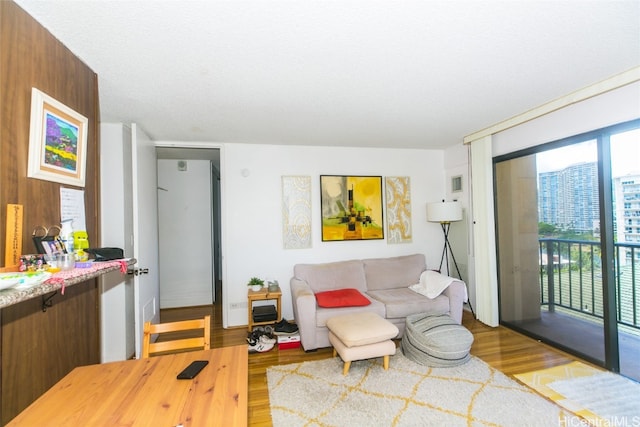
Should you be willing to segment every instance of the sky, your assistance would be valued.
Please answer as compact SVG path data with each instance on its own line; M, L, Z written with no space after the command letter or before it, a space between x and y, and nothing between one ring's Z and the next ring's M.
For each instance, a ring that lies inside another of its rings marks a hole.
M537 158L538 172L547 172L560 170L570 165L587 162L597 162L597 150L596 141L593 140L582 143L556 149L537 154ZM623 176L632 173L640 174L640 129L617 134L612 137L612 163L613 177Z

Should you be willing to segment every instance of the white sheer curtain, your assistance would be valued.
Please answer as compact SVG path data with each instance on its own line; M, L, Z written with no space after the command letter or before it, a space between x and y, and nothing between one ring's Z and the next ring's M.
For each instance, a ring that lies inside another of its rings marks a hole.
M475 275L476 313L478 320L490 326L498 326L499 323L496 250L495 236L492 153L492 137L488 135L471 142L471 176L472 194L473 254Z

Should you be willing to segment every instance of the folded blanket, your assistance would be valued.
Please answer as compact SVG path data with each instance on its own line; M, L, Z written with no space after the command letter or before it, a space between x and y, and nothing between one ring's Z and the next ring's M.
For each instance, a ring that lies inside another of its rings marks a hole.
M435 298L439 295L451 284L455 282L465 283L461 281L461 280L444 275L436 271L430 270L426 270L421 274L419 283L409 286L410 289L431 299ZM468 298L467 293L466 286L464 286L464 291L465 293L463 301L467 301Z

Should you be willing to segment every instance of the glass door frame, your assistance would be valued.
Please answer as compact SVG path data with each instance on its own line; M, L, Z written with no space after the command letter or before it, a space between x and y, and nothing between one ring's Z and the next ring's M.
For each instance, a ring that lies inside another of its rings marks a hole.
M498 194L496 178L496 165L501 162L550 150L591 140L595 140L597 144L597 171L598 181L600 220L600 242L602 261L603 310L604 356L604 361L594 361L599 364L603 362L606 369L613 372L620 372L620 360L616 304L615 269L613 183L611 157L611 135L621 133L640 128L640 119L636 119L580 134L499 156L493 157L494 194ZM500 242L497 223L499 219L496 213L496 242ZM494 212L498 213L497 196L494 196ZM499 248L496 247L496 258L499 265ZM499 297L500 302L500 285L498 285ZM527 331L519 331L529 335ZM501 317L500 324L504 324Z

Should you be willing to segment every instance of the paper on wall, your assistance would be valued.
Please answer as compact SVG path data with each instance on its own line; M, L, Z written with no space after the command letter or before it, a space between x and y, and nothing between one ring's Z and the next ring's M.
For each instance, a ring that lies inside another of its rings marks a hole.
M84 200L84 190L78 190L61 187L60 190L60 199L61 221L71 219L73 220L72 227L74 231L86 231L85 207Z

